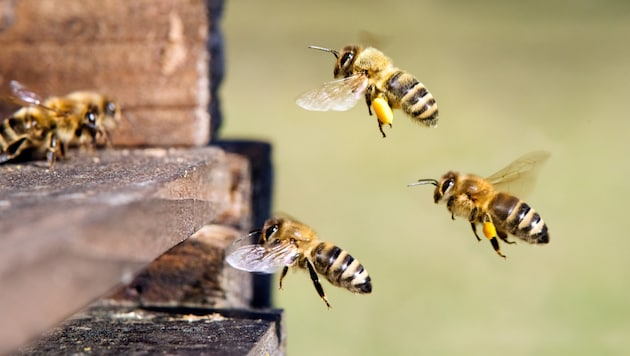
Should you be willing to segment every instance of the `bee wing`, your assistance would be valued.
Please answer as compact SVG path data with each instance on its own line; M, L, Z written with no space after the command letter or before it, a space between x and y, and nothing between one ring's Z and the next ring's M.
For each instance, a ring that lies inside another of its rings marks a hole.
M10 83L11 89L16 98L20 101L26 104L33 105L37 106L41 104L42 100L39 95L27 89L19 82L13 79Z
M299 255L297 248L293 245L288 243L281 243L271 247L259 244L255 244L242 246L236 249L227 256L226 260L232 267L249 272L272 273L276 272L281 268L292 264Z
M355 106L358 101L362 98L368 85L368 78L362 74L357 74L352 76L324 83L322 86L308 91L299 96L296 101L297 105L307 110L314 111L327 111L331 110L338 111L345 111Z
M550 157L550 153L546 151L533 151L520 157L499 171L486 178L489 182L493 184L497 190L508 191L514 194L515 193L526 195L532 189L535 184L539 169L546 160Z

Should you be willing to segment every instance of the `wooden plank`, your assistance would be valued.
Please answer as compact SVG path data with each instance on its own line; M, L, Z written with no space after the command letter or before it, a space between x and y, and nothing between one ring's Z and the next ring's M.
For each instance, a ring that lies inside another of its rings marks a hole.
M252 182L252 196L251 200L252 212L252 225L254 228L263 226L265 221L272 215L271 211L274 181L274 174L272 158L272 145L267 142L246 140L222 140L216 144L226 151L231 152L245 157L249 159ZM272 290L275 290L275 285L271 287L272 275L268 274L252 274L254 282L254 289L251 306L255 308L269 308L272 304Z
M212 224L205 226L190 237L162 255L139 273L133 281L114 292L109 298L119 301L125 301L144 306L173 306L190 305L220 308L246 308L251 305L253 294L253 282L251 274L228 267L224 261L226 251L236 239L245 235L242 231L223 225Z
M94 152L69 151L69 159L58 162L53 172L34 163L0 166L0 307L0 354L12 349L30 337L44 330L121 282L129 282L141 268L169 248L185 239L205 224L235 214L234 205L245 206L249 203L237 200L248 197L250 193L239 193L241 189L249 189L249 185L233 179L237 177L249 177L247 161L236 155L228 154L217 148L207 147L189 150L163 149L137 150L105 150ZM240 213L249 213L250 209L241 209Z
M281 310L254 311L250 310L191 308L143 308L114 305L95 305L45 334L41 339L17 352L18 355L43 354L87 354L110 355L153 354L203 355L268 355L278 356L286 354L286 333Z
M63 95L78 90L94 90L114 98L123 109L124 124L112 136L115 144L125 146L199 146L206 145L210 139L210 119L207 108L214 105L209 89L217 84L209 81L221 79L210 75L213 60L208 53L209 29L214 28L217 14L210 13L205 0L136 1L116 0L91 1L77 0L44 1L36 0L5 1L2 8L0 27L0 96L9 94L9 80L17 80L42 96ZM16 107L5 105L0 108L1 117L6 117ZM183 121L172 119L185 117Z

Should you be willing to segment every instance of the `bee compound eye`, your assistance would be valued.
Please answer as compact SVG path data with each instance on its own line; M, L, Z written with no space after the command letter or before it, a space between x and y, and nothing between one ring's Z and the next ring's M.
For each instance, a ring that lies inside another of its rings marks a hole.
M95 124L96 122L96 116L94 112L90 111L86 114L87 119L90 124Z
M265 230L265 236L268 240L278 229L280 227L276 224L273 225L269 227Z
M451 177L450 179L447 179L443 184L440 190L442 194L444 194L454 185L454 181Z
M344 53L340 61L340 63L342 67L348 65L351 60L353 59L354 55L354 53L352 52L347 52L345 53Z

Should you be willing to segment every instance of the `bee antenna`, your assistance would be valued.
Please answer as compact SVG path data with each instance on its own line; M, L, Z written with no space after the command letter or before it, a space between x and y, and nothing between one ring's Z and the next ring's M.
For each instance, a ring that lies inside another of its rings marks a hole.
M310 45L312 46L308 46L308 48L313 49L319 50L332 53L337 59L339 55L339 52L335 50L318 46L314 46Z
M412 183L411 183L407 185L408 187L420 185L431 184L435 186L438 186L438 181L434 179L421 179L416 182Z
M257 230L253 230L249 232L248 236L254 236L258 235L262 233L262 230L260 229L255 229Z
M255 229L257 230L250 231L248 235L248 238L258 240L255 242L261 242L260 239L262 234L262 230L260 229Z

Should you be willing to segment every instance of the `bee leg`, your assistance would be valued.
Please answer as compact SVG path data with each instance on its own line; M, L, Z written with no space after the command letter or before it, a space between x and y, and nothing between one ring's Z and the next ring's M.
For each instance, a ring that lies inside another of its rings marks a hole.
M507 235L504 231L498 230L497 229L497 233L500 239L504 241L505 243L512 244L516 243L516 241L510 241L507 239Z
M281 273L279 280L279 289L282 289L282 284L283 280L286 275L288 271L288 266L284 266L284 267Z
M106 147L109 148L113 147L112 141L111 138L111 134L106 130L102 130L102 135L104 138ZM96 137L95 135L93 142L93 144L96 148L97 145L97 142Z
M50 169L54 167L55 160L57 155L58 145L57 139L55 134L50 135L50 139L48 147L46 154L47 162Z
M498 241L496 238L497 237L493 237L490 241L493 247L493 248L497 254L505 259L506 259L506 256L501 253Z
M478 236L476 227L476 223L471 221L470 224L472 229L475 236L478 241L481 241L480 237Z
M469 221L474 234L478 241L481 241L480 237L478 236L476 227L476 223L478 212L478 208L476 207L474 207L471 212L470 216L469 217Z
M309 271L310 277L313 282L314 286L322 300L323 300L328 308L332 308L328 301L326 297L322 287L320 283L316 272L310 261L306 260L306 264Z
M371 86L366 90L365 95L366 102L368 109L369 115L372 116L373 114L371 110L372 100L372 98L374 94L374 88L375 87Z
M455 220L454 213L452 209L453 209L453 205L455 201L455 196L451 196L448 200L446 206L447 204L447 209L451 212L451 216L452 220Z
M393 117L393 113L391 108L387 100L382 93L376 95L373 99L371 103L377 118L379 128L384 138L386 136L382 128L384 125L388 125L392 128Z
M66 150L66 145L62 143L59 143L58 148L59 146L58 154L60 158L65 158Z
M383 125L377 117L377 121L379 128L379 129L381 133L383 138L386 138L386 135L383 129ZM391 127L391 124L390 125Z
M483 230L485 237L489 239L491 243L493 248L498 255L506 259L506 256L501 253L497 237L497 231L489 216L484 216Z

